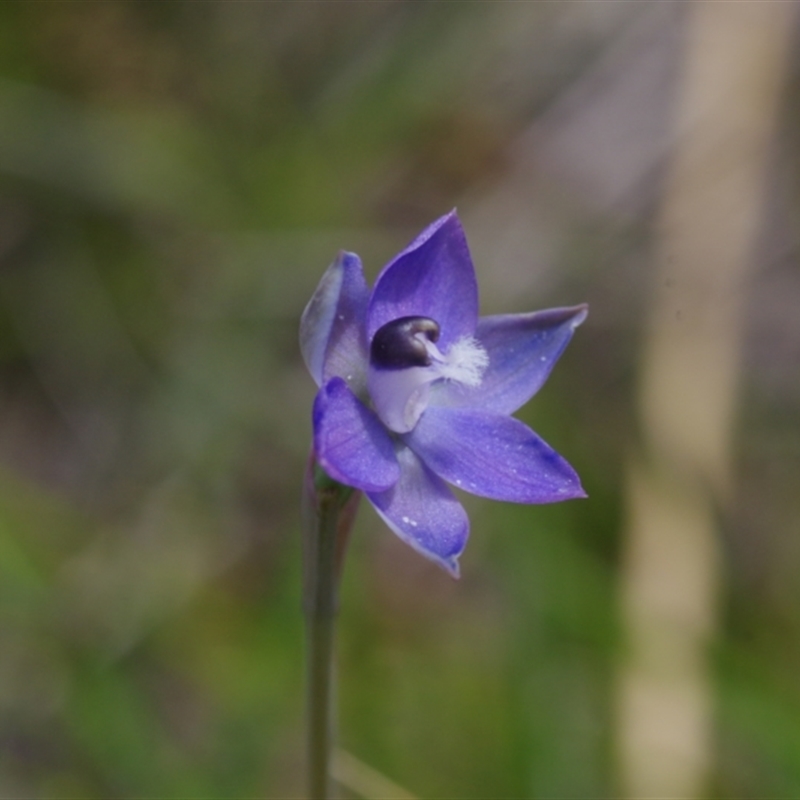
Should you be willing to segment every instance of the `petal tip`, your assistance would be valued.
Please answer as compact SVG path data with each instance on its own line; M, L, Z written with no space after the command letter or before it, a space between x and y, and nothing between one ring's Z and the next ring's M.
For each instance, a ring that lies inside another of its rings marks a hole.
M571 324L573 330L583 323L587 319L589 308L588 303L583 303L573 308L574 314Z
M342 249L340 249L337 254L334 264L339 267L346 270L355 269L363 269L360 257L356 253Z
M553 325L558 325L567 324L573 330L583 323L586 319L588 315L589 307L588 303L582 303L574 306L558 307L538 312L533 312L532 316L550 316Z
M573 478L571 482L571 486L564 488L558 490L559 495L558 500L559 501L587 499L588 495L581 484L579 478L572 468L570 468L573 472Z
M456 555L450 556L441 556L425 548L415 546L412 542L412 548L427 559L446 572L452 579L459 580L461 577L460 565L458 560L463 552L463 547Z
M457 211L454 207L451 211L443 215L427 226L412 242L408 247L405 252L411 251L417 249L424 244L442 229L451 225L464 236L462 227Z
M447 560L440 562L445 571L455 580L459 580L461 576L459 563L455 557Z

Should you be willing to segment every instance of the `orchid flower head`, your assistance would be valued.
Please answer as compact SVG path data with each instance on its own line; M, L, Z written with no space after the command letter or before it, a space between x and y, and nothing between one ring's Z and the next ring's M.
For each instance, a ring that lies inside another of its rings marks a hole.
M586 496L572 467L524 423L510 416L539 390L587 312L586 305L519 314L478 317L478 290L474 267L460 221L454 211L430 225L382 270L370 292L357 255L342 251L323 276L301 319L300 344L305 363L319 388L313 407L314 454L319 464L334 479L364 492L379 515L402 540L458 577L458 560L469 536L469 517L449 486L487 498L524 503L548 503Z

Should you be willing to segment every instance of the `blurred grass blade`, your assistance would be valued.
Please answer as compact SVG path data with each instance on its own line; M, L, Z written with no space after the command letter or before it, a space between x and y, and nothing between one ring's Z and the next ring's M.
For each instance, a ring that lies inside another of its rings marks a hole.
M415 796L389 779L384 775L365 764L355 757L342 749L336 749L333 754L331 768L333 778L344 788L349 790L359 796L371 800L415 800Z

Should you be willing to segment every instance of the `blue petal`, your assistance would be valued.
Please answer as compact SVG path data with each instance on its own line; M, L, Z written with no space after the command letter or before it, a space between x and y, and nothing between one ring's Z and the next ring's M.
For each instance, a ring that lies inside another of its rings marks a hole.
M368 337L370 341L377 330L386 323L403 316L421 316L433 319L441 326L439 346L444 350L453 342L462 337L473 334L477 323L478 293L474 269L464 233L455 210L432 224L403 251L383 269L376 282L368 309Z
M352 393L343 379L334 377L318 392L313 409L314 448L319 463L331 477L343 483L365 491L383 491L394 485L400 477L400 468L395 455L393 443L383 426L372 411L366 408Z
M366 380L367 352L364 328L369 293L359 257L353 253L341 252L323 276L314 294L303 312L300 328L300 344L303 357L311 375L320 387L330 377L341 376L358 391L364 387Z
M553 309L525 314L489 316L479 319L475 337L485 349L489 358L489 364L478 387L470 387L452 382L444 382L436 386L430 402L435 405L470 406L501 414L511 414L527 402L542 386L572 337L575 328L585 320L588 310L586 304L574 307Z
M413 431L402 438L440 477L470 493L494 499L526 503L548 503L586 496L572 467L528 427L514 418L474 409L460 408L428 407Z
M459 575L458 558L465 547L469 532L469 521L464 509L445 484L424 465L408 448L401 447L397 454L401 469L401 477L395 486L387 491L379 493L368 493L367 497L387 524L401 539L423 555L437 563L455 577Z

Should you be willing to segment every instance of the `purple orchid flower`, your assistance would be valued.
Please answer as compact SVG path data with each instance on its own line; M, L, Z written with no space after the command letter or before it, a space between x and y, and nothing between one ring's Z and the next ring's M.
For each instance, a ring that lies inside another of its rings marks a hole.
M384 521L405 542L458 577L458 561L470 532L467 514L447 484L486 498L525 503L548 503L586 496L572 467L525 424L510 416L539 390L587 312L586 305L521 314L478 317L478 292L474 268L461 224L454 211L433 223L382 270L370 294L358 255L342 251L326 272L301 319L300 342L305 363L320 388L313 406L314 451L317 461L334 480L363 491Z

